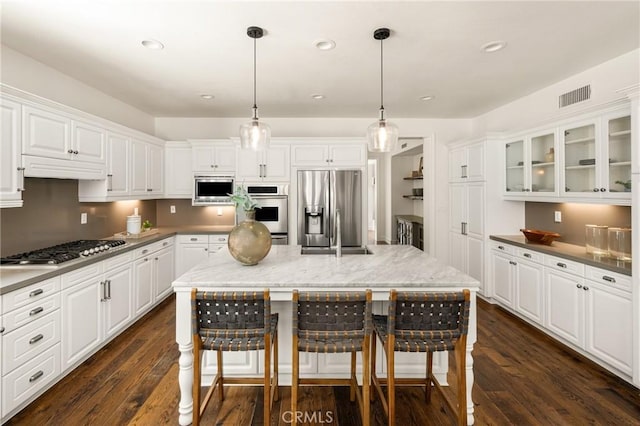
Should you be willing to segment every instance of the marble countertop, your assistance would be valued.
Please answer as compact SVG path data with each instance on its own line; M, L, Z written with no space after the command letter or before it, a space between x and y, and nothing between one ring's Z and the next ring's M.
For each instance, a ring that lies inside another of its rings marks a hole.
M450 266L445 265L433 257L411 246L397 245L373 245L368 247L372 254L366 255L344 255L338 259L335 255L302 255L300 246L272 246L271 251L258 265L246 266L239 263L226 251L220 251L176 279L172 284L177 291L182 287L217 288L228 291L229 287L241 289L262 288L268 287L273 292L285 292L295 288L319 290L330 288L364 289L368 288L388 291L391 288L462 288L477 289L479 283L474 279Z
M24 287L89 265L136 249L140 247L175 235L186 234L228 234L234 226L182 226L180 227L164 227L158 228L159 232L147 237L126 239L127 245L107 253L96 256L69 261L57 266L0 266L0 294L7 293ZM119 239L110 236L102 239Z
M631 276L632 272L632 266L631 262L622 262L606 257L592 255L586 253L586 247L555 241L550 246L537 243L529 243L523 235L511 235L503 236L491 235L490 239L496 241L502 242L535 251L560 257L618 273Z

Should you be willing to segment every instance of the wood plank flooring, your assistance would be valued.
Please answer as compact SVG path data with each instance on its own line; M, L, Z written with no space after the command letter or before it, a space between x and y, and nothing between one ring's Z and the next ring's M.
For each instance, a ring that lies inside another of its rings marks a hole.
M474 351L475 382L473 392L477 425L640 425L640 390L624 382L501 309L480 301L478 305L478 339ZM7 425L177 425L178 385L177 380L178 352L175 340L175 299L171 297L75 370L41 397L10 420ZM350 403L348 387L302 387L298 407L316 421L306 424L360 425L360 417L355 403ZM202 425L262 425L262 387L231 387L226 393L226 398L222 406L214 398L206 412ZM424 406L424 393L419 388L404 388L399 390L397 401L397 425L450 425L455 423L436 392L430 406ZM281 387L280 400L274 405L271 425L289 425L290 387ZM380 402L376 400L372 405L372 425L384 425L386 421Z

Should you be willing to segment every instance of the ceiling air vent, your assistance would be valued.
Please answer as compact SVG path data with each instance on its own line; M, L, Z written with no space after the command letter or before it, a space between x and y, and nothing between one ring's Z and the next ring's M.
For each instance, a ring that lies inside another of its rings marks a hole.
M580 102L590 99L591 91L590 85L587 85L569 92L563 94L559 96L559 108L561 108Z

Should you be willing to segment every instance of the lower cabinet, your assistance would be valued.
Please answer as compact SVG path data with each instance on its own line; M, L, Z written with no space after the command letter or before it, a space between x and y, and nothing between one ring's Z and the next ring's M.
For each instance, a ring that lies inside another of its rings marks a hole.
M134 319L133 305L133 269L130 263L125 266L109 271L105 275L105 281L103 285L103 294L101 299L104 310L103 318L104 324L104 337L108 338L116 334Z
M173 240L152 244L135 252L134 271L135 292L134 303L134 314L138 316L150 309L155 303L171 292L171 284L174 278L174 259Z
M633 373L633 352L632 341L633 329L631 287L631 277L623 275L537 252L527 251L501 243L492 242L491 261L494 300L506 308L513 311L529 321L540 325L550 334L588 356L629 381Z
M197 264L206 260L209 256L209 235L177 235L177 241L176 264L176 276L180 276Z

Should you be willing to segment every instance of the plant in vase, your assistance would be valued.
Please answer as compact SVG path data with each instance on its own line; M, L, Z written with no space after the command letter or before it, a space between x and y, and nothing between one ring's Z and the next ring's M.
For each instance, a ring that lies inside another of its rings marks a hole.
M615 183L623 186L624 188L624 192L630 192L631 188L631 180L623 181L617 180Z
M271 234L265 225L255 220L255 209L259 207L256 202L246 190L241 186L236 186L233 194L228 194L235 205L236 209L241 208L245 211L246 216L246 220L238 224L231 230L228 240L228 246L230 254L237 260L246 265L255 265L260 261L269 253L272 243Z

